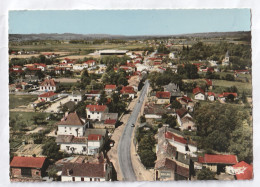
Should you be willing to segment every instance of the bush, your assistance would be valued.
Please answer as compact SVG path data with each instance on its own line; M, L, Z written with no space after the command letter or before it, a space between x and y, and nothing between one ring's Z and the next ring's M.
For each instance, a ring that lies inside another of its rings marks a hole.
M211 170L207 168L204 168L198 172L197 179L200 180L215 180L215 173L211 171Z

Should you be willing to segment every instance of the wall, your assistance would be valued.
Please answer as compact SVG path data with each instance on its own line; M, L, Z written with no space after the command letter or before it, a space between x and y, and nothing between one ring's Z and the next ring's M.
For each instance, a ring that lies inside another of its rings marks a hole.
M87 144L81 143L83 144L77 144L65 143L61 143L60 146L60 150L68 153L81 154L87 155L88 153L88 148ZM86 147L86 151L83 151L83 147ZM71 149L73 146L74 150L72 153ZM68 151L67 146L69 146L69 150Z
M205 100L205 95L201 94L203 93L199 93L195 95L195 99L198 100Z
M101 121L102 116L103 114L108 112L109 111L100 112L94 111L96 112L90 112L89 109L86 109L87 119L95 120L98 119L96 120Z
M68 126L62 125L58 125L58 128L57 135L75 135L73 136L77 137L77 134L76 129L80 129L78 131L78 137L80 137L84 135L85 131L85 125L83 128L83 126L67 125Z

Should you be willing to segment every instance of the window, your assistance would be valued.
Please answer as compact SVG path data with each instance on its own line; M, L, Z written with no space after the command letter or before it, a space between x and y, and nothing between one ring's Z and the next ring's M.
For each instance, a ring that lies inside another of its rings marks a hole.
M90 181L92 181L92 178L90 178Z
M81 177L81 181L84 181L84 177Z
M94 112L91 113L94 114Z
M32 176L31 169L29 168L21 168L21 175L27 177L31 177Z
M83 152L87 151L86 150L86 146L83 146Z
M75 177L72 177L72 181L75 181Z
M36 172L36 175L39 175L39 172Z
M100 181L100 178L96 179L99 181Z
M96 113L99 114L99 112Z
M97 178L94 178L94 181L97 181Z
M88 118L90 118L90 115L88 115Z

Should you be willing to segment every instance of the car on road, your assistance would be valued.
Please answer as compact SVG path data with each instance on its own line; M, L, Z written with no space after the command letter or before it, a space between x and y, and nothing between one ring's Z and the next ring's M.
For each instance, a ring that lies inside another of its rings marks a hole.
M131 127L135 127L135 124L132 124Z

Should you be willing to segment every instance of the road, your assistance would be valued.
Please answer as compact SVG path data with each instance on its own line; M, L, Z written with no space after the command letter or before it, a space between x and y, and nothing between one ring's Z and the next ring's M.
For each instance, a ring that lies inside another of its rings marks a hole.
M59 107L64 104L70 101L69 97L65 97L65 98L59 100L54 103L52 103L52 105L45 110L45 112L52 113L58 113L60 111Z
M146 80L145 84L142 89L140 94L139 99L140 102L137 102L130 116L123 132L123 134L120 140L118 148L118 156L120 168L123 178L124 181L136 181L136 176L132 165L131 158L130 149L131 151L132 132L133 134L134 127L131 127L131 125L136 123L139 113L140 113L143 102L148 90L149 86L149 82L147 81Z

